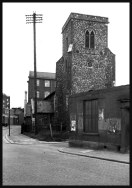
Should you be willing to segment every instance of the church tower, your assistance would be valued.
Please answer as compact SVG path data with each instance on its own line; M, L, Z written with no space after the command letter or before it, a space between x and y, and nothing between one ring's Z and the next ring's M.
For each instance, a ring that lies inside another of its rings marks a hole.
M62 56L56 64L56 102L58 117L60 116L62 118L58 121L63 123L69 125L68 103L68 99L70 95L91 90L103 89L104 88L113 87L115 82L115 55L109 50L108 45L108 18L104 17L81 14L75 13L71 13L67 20L62 28L62 41L63 47L62 52Z
M63 41L63 54L65 66L68 77L71 81L70 85L71 87L71 94L82 92L90 90L99 89L110 87L112 87L115 81L115 56L108 48L108 25L107 27L108 22L108 18L104 17L86 15L82 14L75 13L71 13L69 17L64 25L62 29Z

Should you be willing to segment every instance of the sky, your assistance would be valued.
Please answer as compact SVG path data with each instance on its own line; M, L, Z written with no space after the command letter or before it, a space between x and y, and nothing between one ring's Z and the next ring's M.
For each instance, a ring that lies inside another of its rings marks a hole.
M56 3L18 3L2 3L2 9L3 13L2 14L3 19L2 24L2 47L3 45L2 54L2 92L9 96L10 96L10 108L19 107L23 108L24 106L25 91L28 91L28 82L29 71L34 71L34 62L33 39L33 24L26 24L26 15L33 14L34 11L37 14L43 14L43 23L36 23L36 57L37 71L42 72L56 72L56 63L62 56L62 28L67 19L71 12L97 16L108 17L109 21L108 28L108 46L111 51L115 54L116 66L116 80L115 86L117 86L129 84L129 39L129 15L130 5L127 1L127 3L80 3L81 2L67 3L62 2Z

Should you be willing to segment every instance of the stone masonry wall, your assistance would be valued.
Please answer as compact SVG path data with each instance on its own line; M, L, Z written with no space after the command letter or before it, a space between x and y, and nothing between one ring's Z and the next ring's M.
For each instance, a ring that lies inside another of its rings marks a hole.
M56 117L58 124L62 123L66 126L70 127L69 120L69 105L68 99L69 95L76 93L84 92L92 89L93 90L105 88L113 86L113 82L115 79L115 56L108 48L108 30L107 28L108 18L92 16L72 13L67 20L62 29L63 56L56 64ZM85 34L86 30L93 31L95 36L95 44L94 49L89 49L85 47ZM72 52L67 52L69 44L73 44Z

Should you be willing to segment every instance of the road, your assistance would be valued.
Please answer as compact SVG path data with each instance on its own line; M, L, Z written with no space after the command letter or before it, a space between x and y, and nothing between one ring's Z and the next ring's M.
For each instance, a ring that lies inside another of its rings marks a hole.
M4 138L3 141L3 185L129 185L129 165L125 164L107 161L80 156L77 156L59 152L57 149L63 146L60 144L36 144L24 145L12 144L8 143ZM8 132L7 128L4 128L3 133L3 137Z

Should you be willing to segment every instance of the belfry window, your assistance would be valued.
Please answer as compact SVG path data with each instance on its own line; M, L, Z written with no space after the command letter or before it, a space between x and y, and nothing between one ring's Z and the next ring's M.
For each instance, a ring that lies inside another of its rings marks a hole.
M90 35L90 48L92 48L93 50L94 46L94 32L92 31Z
M94 49L94 32L93 31L89 32L88 29L85 34L85 47L87 48Z
M85 47L88 48L89 48L89 31L86 31L85 36Z

